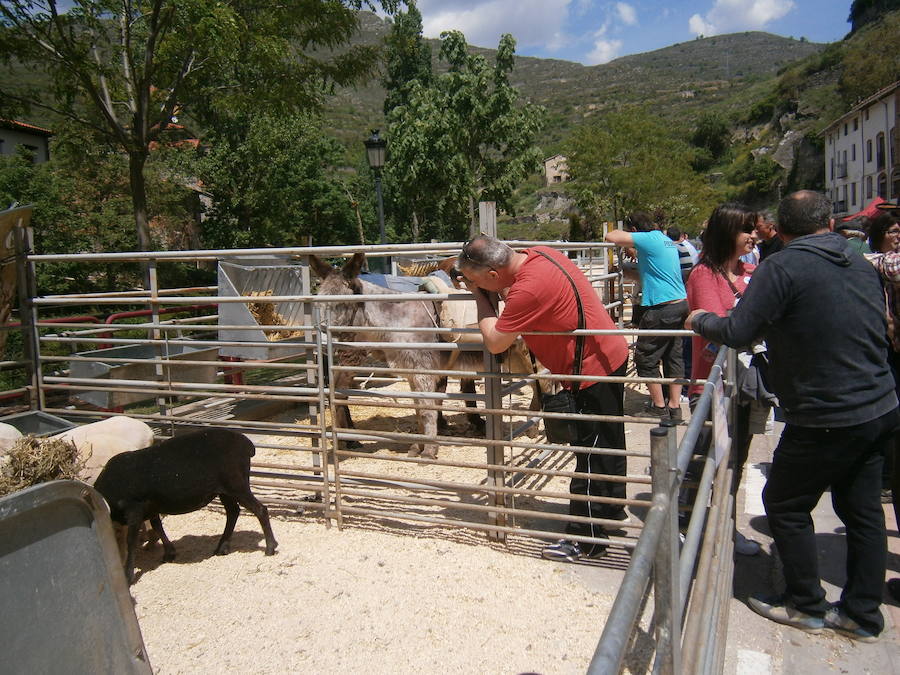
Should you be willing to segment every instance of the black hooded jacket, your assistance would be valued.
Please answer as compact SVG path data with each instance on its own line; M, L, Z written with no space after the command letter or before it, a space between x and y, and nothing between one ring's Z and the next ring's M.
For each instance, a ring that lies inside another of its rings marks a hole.
M756 270L742 299L728 318L709 313L697 317L693 324L695 331L712 341L740 348L764 337L769 351L769 384L777 395L787 423L808 427L845 427L864 423L889 412L897 405L893 379L887 361L888 344L883 291L877 273L866 259L852 251L843 236L832 232L802 236L790 242L785 249L765 259Z

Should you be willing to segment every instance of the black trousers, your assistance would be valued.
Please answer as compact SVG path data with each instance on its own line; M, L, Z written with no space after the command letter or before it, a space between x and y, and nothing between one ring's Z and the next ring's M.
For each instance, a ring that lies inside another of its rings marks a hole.
M580 413L622 416L624 408L624 383L599 382L578 391L577 400ZM578 422L579 440L574 444L588 447L625 449L625 431L624 422ZM625 455L578 452L576 456L576 472L624 476L628 468ZM599 497L626 498L626 482L576 478L571 479L570 492L574 494ZM598 518L614 518L622 514L624 507L620 504L611 504L571 499L569 509L570 515ZM571 534L602 537L606 534L599 524L570 522L565 530ZM627 361L611 375L625 376Z
M883 619L880 609L886 562L886 535L880 493L882 463L898 425L897 409L865 424L838 428L816 428L787 425L777 446L763 495L763 500L772 534L782 560L788 600L801 611L821 617L828 608L818 571L817 547L811 513L824 491L830 488L835 511L846 527L847 553L846 572L847 580L840 599L844 611L865 629L877 634L883 629Z

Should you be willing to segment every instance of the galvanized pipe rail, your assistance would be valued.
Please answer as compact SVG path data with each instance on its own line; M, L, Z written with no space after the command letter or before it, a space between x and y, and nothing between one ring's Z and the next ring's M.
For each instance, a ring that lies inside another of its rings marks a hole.
M671 428L659 427L651 431L653 490L652 506L588 670L593 675L620 673L637 625L653 572L654 608L653 624L657 643L653 672L667 674L720 672L732 570L733 499L728 451L716 461L716 437L711 443L684 544L678 545L678 495L688 463L693 455L706 418L724 404L732 421L732 397L719 398L717 391L734 370L724 371L728 359L733 365L733 350L721 349L677 451ZM699 554L699 564L693 587L705 592L691 596L691 580L697 561L701 533L705 534ZM711 492L713 496L708 515L704 506Z
M704 580L720 586L729 566L723 556L710 557L709 538L699 545L705 509L696 509L680 557L672 536L677 509L677 488L711 404L712 390L721 378L721 362L715 367L676 457L670 434L654 433L653 476L590 476L612 481L653 484L653 501L575 495L550 482L589 477L566 466L574 454L598 450L519 440L504 428L504 419L526 418L516 431L541 418L561 416L508 405L509 395L524 382L572 380L573 376L497 372L495 361L486 353L482 370L447 369L431 371L437 376L482 378L485 392L472 395L373 390L355 385L337 390L324 385L325 377L356 370L381 384L406 372L381 366L343 366L334 361L334 350L437 349L447 351L472 349L448 342L382 343L325 339L329 333L346 335L357 328L329 324L322 309L339 302L360 302L360 296L319 296L310 294L224 297L207 295L212 287L195 287L180 295L154 286L148 291L29 298L34 329L58 331L53 335L35 335L36 393L44 410L43 391L90 387L166 398L160 414L138 413L133 415L159 426L203 427L216 423L202 419L172 417L170 398L227 397L237 400L280 400L311 406L309 423L275 423L229 420L227 424L246 432L289 436L310 443L299 447L267 439L257 447L309 451L311 459L286 466L264 459L254 465L254 484L319 494L321 503L264 496L266 503L290 504L320 510L327 523L343 524L347 517L388 518L476 530L498 539L511 535L540 539L558 539L558 524L574 520L621 527L623 522L577 517L523 500L584 501L650 507L646 522L625 521L624 531L641 530L641 538L617 537L606 538L572 537L576 541L633 548L633 562L607 627L625 619L630 631L649 580L649 569L656 567L658 659L662 673L680 669L682 613L689 599L689 582L699 553ZM126 365L129 359L112 357L40 355L40 344L77 344L150 345L159 353L168 346L225 347L263 347L293 354L298 362L257 362L236 364L217 358L211 362L188 358L175 362L158 355L143 362L158 369L155 380L111 380L102 384L79 378L42 374L39 365L97 361ZM307 318L287 325L262 324L250 326L203 323L209 316L190 324L161 321L86 329L83 325L40 322L37 310L78 305L178 306L209 302L225 306L231 303L303 303L310 308ZM479 401L478 413L487 416L488 438L478 439L449 435L432 437L401 431L344 428L327 422L324 413L334 409L336 395L347 395L355 409L376 406L392 410L438 410L468 412L461 405L439 406L440 401ZM437 255L458 252L460 243L424 247L419 244L359 247L311 247L217 251L28 256L29 266L72 260L134 261L227 260L253 255L346 256L361 250L373 255L412 253ZM305 383L227 384L169 381L167 373L181 365L238 368L306 376ZM443 455L437 460L362 452L341 447L345 441L375 441L377 449L395 443L439 441ZM207 339L210 329L306 332L304 340L288 343ZM709 513L706 529L727 530L728 500L708 484L714 465L708 464L700 488L702 500L712 492L716 510ZM623 289L621 274L607 273L605 252L602 263L587 271L590 280L605 285L607 309L623 306L609 288ZM580 377L581 382L689 383L671 378ZM400 293L377 297L380 302L423 301L420 294ZM573 415L575 419L652 423L644 418ZM149 338L97 337L100 331L145 331ZM638 336L649 332L621 328L577 334ZM474 444L484 448L483 460L451 453ZM394 332L458 333L459 329L391 328ZM612 246L608 244L566 244L562 248L586 252ZM605 454L647 458L647 452L600 448ZM709 623L696 624L693 605L686 617L691 631L709 629ZM722 620L721 605L704 607L711 622ZM463 294L429 296L428 301L456 301L468 298ZM708 655L683 654L684 663L708 662ZM97 412L67 410L65 414L96 418ZM653 335L684 336L687 331L651 331ZM402 467L428 469L428 473L401 473ZM375 461L375 469L354 465L361 460ZM597 654L611 653L602 640ZM390 471L376 468L380 462L389 462ZM547 242L510 242L516 246ZM469 515L449 516L450 511Z

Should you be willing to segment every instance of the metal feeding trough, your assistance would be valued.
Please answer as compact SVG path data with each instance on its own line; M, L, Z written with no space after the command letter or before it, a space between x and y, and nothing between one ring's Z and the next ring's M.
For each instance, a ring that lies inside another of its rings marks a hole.
M42 437L60 433L76 426L74 423L42 411L29 411L0 417L0 422L11 425L24 435L31 435Z
M283 337L273 330L260 328L260 318L268 317L262 321L262 325L306 325L310 324L309 311L302 302L286 302L268 303L260 302L251 308L249 304L235 303L219 303L219 341L268 343L268 346L222 346L219 351L222 357L236 357L246 360L263 360L280 359L304 353L306 347L295 344L305 340L304 336ZM309 266L284 264L284 260L274 257L268 259L241 260L243 264L220 261L218 268L218 292L220 297L309 295L310 291ZM229 329L220 326L256 326L256 329Z
M163 380L177 382L214 383L217 375L217 365L179 365L178 360L203 361L216 361L218 349L177 344L160 346L159 353L154 345L131 345L77 353L77 356L100 359L96 361L70 361L70 377L124 380L138 380L151 381L156 380L156 364L140 362L143 360L161 358L173 361L173 366L163 365ZM80 391L73 396L86 403L105 409L118 408L129 404L154 398L155 394L101 390L97 391ZM133 359L133 363L106 363L102 358Z

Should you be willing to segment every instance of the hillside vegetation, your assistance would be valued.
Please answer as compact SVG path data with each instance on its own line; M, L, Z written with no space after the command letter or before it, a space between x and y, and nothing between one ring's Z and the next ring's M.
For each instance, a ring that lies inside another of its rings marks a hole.
M529 101L545 106L548 112L548 122L541 145L547 155L553 154L572 126L606 111L633 105L648 105L661 117L686 124L700 111L713 109L739 116L760 94L760 86L773 81L779 71L790 64L823 51L827 45L785 38L761 32L747 32L693 40L650 52L623 57L606 64L591 66L560 60L516 56L511 81ZM375 81L363 88L340 90L326 109L326 117L336 137L348 144L359 143L369 127L383 127L382 104L386 91ZM390 23L372 14L363 13L358 41L372 43L382 40L390 29ZM437 61L439 41L430 40L436 73L445 70L447 66ZM496 50L474 47L474 51L491 60Z

